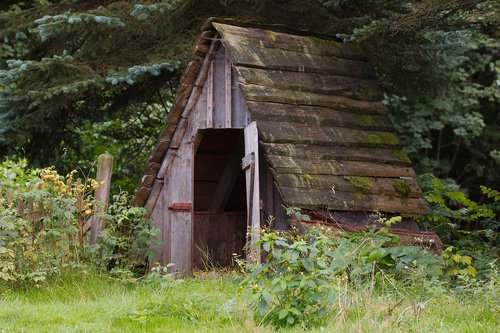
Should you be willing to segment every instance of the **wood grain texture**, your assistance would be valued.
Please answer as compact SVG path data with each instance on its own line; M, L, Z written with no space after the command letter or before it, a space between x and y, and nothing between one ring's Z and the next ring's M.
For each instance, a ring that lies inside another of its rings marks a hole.
M233 258L233 254L237 254L239 258L244 258L244 248L246 241L246 212L225 212L227 213L194 214L194 236L193 259L193 265L198 268L206 268L207 263L206 258L207 254L213 264L224 267L230 266L234 265Z
M354 100L343 96L339 96L320 94L311 92L297 91L259 85L247 84L242 84L240 81L239 85L247 101L266 102L295 105L316 106L329 108L341 111L360 113L388 115L388 109L380 102Z
M319 174L277 174L276 179L280 186L287 187L330 189L334 188L339 193L350 192L364 194L380 194L395 197L401 197L402 195L399 191L398 184L404 182L408 187L408 193L405 193L404 196L410 198L419 198L422 194L414 178L384 178L370 177L354 178L347 176L340 176Z
M258 45L254 45L250 48L243 44L239 44L234 40L225 39L225 44L230 51L233 58L233 64L236 66L241 66L284 71L315 73L319 73L358 78L371 79L375 78L374 72L372 66L367 63L353 60L349 60L332 57L272 48L262 48Z
M283 204L319 208L323 206L345 211L372 210L406 213L423 212L421 196L409 158L402 149L385 107L381 102L382 92L374 80L374 71L358 49L328 38L302 33L296 35L269 27L237 26L214 22L210 31L204 31L198 40L195 53L206 56L204 61L191 64L183 79L167 125L151 156L137 194L150 208L155 206L151 196L158 196L161 183L156 177L168 174L169 180L176 167L177 151L186 142L191 142L201 128L244 128L254 120L256 134L245 134L246 141L252 136L253 144L245 143L246 154L253 151L255 159L259 159L259 142L270 167L262 184L262 194L282 196ZM260 207L260 196L254 198L260 187L254 187L261 173L251 168L247 168L247 194L252 191L247 203L251 211L249 225L254 225L253 218L262 216L255 207ZM198 181L208 188L207 195L216 190L221 174L211 175L211 170L205 170ZM348 177L366 177L372 186L362 191L354 186ZM396 180L408 185L409 191L402 203L400 191L393 185ZM279 200L267 198L267 207L274 211ZM255 168L268 167L257 161ZM336 189L335 198L331 200L332 187ZM219 172L225 170L221 159ZM225 49L218 50L221 41ZM200 153L199 162L205 157Z
M361 196L351 192L332 191L332 189L328 189L288 187L281 186L279 189L286 203L291 206L300 207L304 209L318 210L325 209L329 210L352 211L376 211L406 214L422 214L427 212L424 202L421 198L413 198L403 199L391 196L379 194L374 195L370 194L365 194Z
M193 234L192 223L193 181L193 158L192 143L186 143L182 144L174 161L172 171L168 178L169 185L166 190L166 199L165 204L169 209L169 218L165 221L169 225L168 229L164 228L163 233L169 233L165 246L168 247L169 257L167 261L175 264L174 271L184 274L190 274L192 270L192 238ZM170 209L174 203L182 203L191 203L190 211L174 210Z
M327 95L335 95L342 96L357 100L374 101L379 101L383 99L383 94L376 81L335 75L329 75L322 73L313 73L273 70L237 66L238 78L241 83L258 85L296 91L310 92Z
M295 157L269 155L266 157L277 174L287 173L302 174L319 174L345 176L385 177L397 178L402 177L415 177L415 173L412 168L407 166L391 165L383 163L348 161L324 160L319 160L303 159Z
M316 145L289 143L269 143L260 141L267 155L274 156L287 156L295 158L319 160L353 161L368 162L373 162L383 164L391 164L411 167L411 163L407 155L399 147L393 148L367 147L343 147L323 145L325 146Z
M253 161L247 162L248 166L245 172L246 173L247 205L248 220L247 224L250 229L250 249L247 258L253 262L260 263L260 249L256 244L260 238L260 230L261 226L260 215L260 190L259 167L259 163L258 132L256 123L252 121L244 130L245 154L247 156L253 156Z
M272 143L288 143L352 147L400 147L399 141L394 132L382 131L373 131L342 127L320 127L312 125L285 122L257 121L261 136L262 141Z
M337 40L323 36L315 36L309 33L308 35L299 35L273 30L272 27L265 28L255 27L247 27L218 23L213 23L214 27L220 32L223 38L230 35L232 40L244 45L248 44L253 45L257 44L267 48L277 48L292 51L349 59L365 61L366 57L360 50L347 44L342 43Z
M346 127L370 130L379 130L394 131L394 127L391 121L386 115L369 113L355 113L347 111L340 111L332 108L302 105L295 105L278 103L258 102L248 101L247 105L255 120L270 121L281 121L289 123L294 123L305 124L313 126L319 126Z

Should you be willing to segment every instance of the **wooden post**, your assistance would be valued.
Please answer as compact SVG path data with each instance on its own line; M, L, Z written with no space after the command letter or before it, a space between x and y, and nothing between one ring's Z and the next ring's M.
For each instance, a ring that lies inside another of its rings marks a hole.
M99 216L106 211L108 204L111 182L113 160L113 156L107 152L98 156L98 162L96 180L99 184L99 186L95 191L95 204L93 212L92 221L90 240L91 245L97 244L99 238L98 234L103 230L103 219Z

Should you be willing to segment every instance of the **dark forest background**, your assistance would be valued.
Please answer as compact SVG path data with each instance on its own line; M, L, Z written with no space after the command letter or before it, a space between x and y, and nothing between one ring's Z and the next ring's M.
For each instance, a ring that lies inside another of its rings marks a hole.
M146 158L152 148L168 114L181 73L192 56L193 47L203 22L209 17L229 17L245 22L280 24L335 36L341 41L357 45L362 48L376 69L378 79L385 92L385 102L405 148L419 174L431 173L441 178L450 179L479 199L478 187L482 184L495 188L500 188L500 4L496 1L466 0L385 1L379 0L249 0L245 1L223 0L122 1L112 0L10 1L0 3L0 154L4 157L26 158L34 166L55 165L62 173L78 167L89 173L98 154L109 150L116 158L113 186L133 190L141 175Z

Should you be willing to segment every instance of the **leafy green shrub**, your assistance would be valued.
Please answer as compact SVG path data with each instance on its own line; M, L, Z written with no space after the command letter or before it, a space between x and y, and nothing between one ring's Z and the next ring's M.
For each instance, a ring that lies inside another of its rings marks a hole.
M249 297L250 306L258 312L257 316L260 321L278 326L294 325L302 322L307 326L320 324L324 321L329 306L335 299L335 294L330 287L331 271L328 266L330 259L329 255L334 243L326 234L318 233L314 236L310 234L302 236L281 235L277 232L264 232L258 243L267 253L265 263L252 267L249 274L242 284L245 291L244 295Z
M84 216L91 213L91 198L89 194L90 190L98 185L93 180L86 184L82 184L73 180L73 172L62 178L52 167L38 170L27 169L25 159L18 162L6 161L0 164L0 281L7 282L14 286L34 285L38 286L50 276L59 272L62 267L73 263L77 263L82 259L83 251L82 233L77 221L82 221Z
M143 207L129 206L130 198L127 192L122 191L118 194L114 195L106 213L102 217L105 222L105 227L101 234L102 243L97 245L92 250L95 255L94 258L99 266L111 269L133 269L145 259L153 257L154 253L152 246L159 232L151 219L145 217L148 211Z
M303 234L272 232L263 232L257 245L262 247L265 254L265 262L258 265L250 265L248 274L241 284L243 292L255 314L257 321L279 327L301 324L306 327L321 325L332 310L340 292L334 288L338 279L345 279L353 284L382 281L386 278L396 279L412 285L422 286L419 282L423 279L437 280L442 274L441 266L442 262L441 258L418 247L408 246L388 246L397 242L397 237L389 233L386 229L355 233L334 235L326 230L319 228L312 228Z
M84 182L74 179L75 171L63 177L52 168L28 169L26 160L15 161L7 160L0 164L0 283L15 287L41 286L49 277L59 274L65 267L86 264L93 264L100 268L120 270L129 274L137 265L140 260L147 259L151 254L148 250L158 232L151 220L145 218L146 209L129 206L128 195L124 192L114 196L111 204L103 217L106 224L101 236L102 243L91 248L88 244L88 233L84 237L84 224L92 213L93 199L91 193L100 185L93 179L88 179Z
M498 250L500 223L499 216L500 192L483 186L479 187L486 200L491 202L478 203L468 198L455 183L442 181L431 175L422 175L420 179L420 184L424 193L424 198L429 208L429 214L421 217L419 221L424 228L433 230L439 235L443 242L451 247L444 251L443 258L446 264L447 275L456 282L458 275L468 275L481 279L490 278L492 271L491 264L498 260L499 254Z

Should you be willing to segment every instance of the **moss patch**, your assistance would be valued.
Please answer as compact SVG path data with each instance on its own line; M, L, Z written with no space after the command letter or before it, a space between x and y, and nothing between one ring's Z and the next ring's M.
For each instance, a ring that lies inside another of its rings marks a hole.
M360 123L365 126L369 126L373 124L373 117L371 115L367 114L363 114L360 118Z
M276 41L277 33L273 31L268 30L267 32L266 30L266 33L271 41L274 42Z
M411 163L411 161L409 157L404 150L397 150L399 151L394 151L393 154L394 156L403 162L407 163Z
M354 195L357 200L362 200L366 197L365 194L364 194L360 192L356 192Z
M303 180L308 181L312 180L313 177L309 174L302 174L301 177Z
M397 192L398 192L401 197L401 198L405 199L409 198L410 195L412 190L411 191L411 186L405 181L403 180L397 179L393 181L393 186L396 191Z
M380 145L384 144L389 145L397 145L399 142L397 138L394 134L390 133L381 133L379 134L369 134L363 137L359 137L358 136L357 141L361 143L366 143L376 145Z
M373 187L373 185L371 181L367 177L355 176L345 176L344 179L346 179L352 187L353 186L356 190L357 191L353 194L357 200L362 200L366 197L365 193L370 191Z
M341 45L340 43L330 40L321 38L314 36L303 36L312 42L313 44L320 45L325 45L337 47L340 47Z

